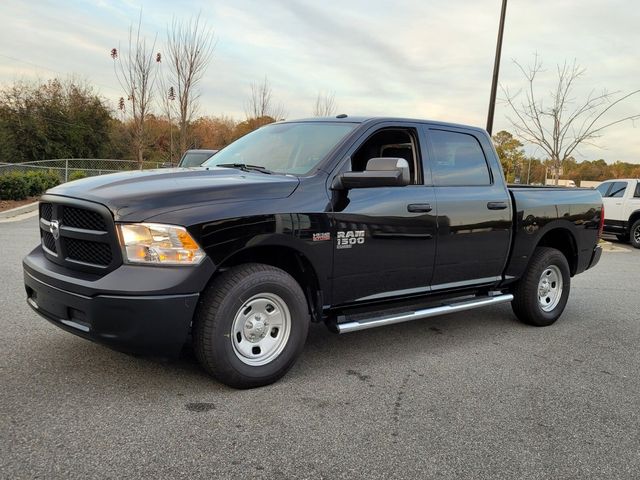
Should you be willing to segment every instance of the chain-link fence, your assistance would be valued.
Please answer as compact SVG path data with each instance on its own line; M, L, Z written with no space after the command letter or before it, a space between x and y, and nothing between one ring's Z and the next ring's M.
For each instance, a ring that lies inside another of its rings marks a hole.
M76 179L92 176L123 171L130 171L134 170L162 168L170 165L160 162L143 162L141 166L137 161L127 160L102 159L53 159L19 163L10 163L0 162L0 175L6 174L12 172L43 171L50 171L58 174L61 182L65 182Z

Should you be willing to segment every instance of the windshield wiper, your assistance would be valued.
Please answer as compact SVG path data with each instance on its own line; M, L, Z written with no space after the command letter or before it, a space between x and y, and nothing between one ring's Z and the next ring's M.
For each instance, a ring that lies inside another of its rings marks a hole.
M227 163L223 164L216 164L211 166L229 168L235 168L239 169L243 171L256 171L267 174L271 174L274 173L267 169L263 166L254 165L242 163Z

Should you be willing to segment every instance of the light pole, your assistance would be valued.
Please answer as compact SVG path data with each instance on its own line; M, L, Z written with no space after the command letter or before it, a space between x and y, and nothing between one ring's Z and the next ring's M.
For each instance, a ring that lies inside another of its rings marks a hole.
M487 122L487 131L491 136L492 131L495 107L498 80L500 63L504 27L506 12L507 0L502 0L502 5L497 42L496 49L493 72L493 76Z

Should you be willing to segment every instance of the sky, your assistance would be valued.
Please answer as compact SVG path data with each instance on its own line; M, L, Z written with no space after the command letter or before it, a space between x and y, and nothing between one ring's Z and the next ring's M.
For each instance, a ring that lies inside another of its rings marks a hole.
M201 100L200 115L228 115L242 120L251 84L268 77L276 101L283 103L288 119L310 117L318 92L334 93L339 113L433 119L485 127L501 0L322 0L225 0L207 1L127 0L46 1L3 0L0 6L0 86L19 80L41 80L72 75L88 80L114 107L122 92L115 76L110 50L126 44L130 24L136 24L142 8L142 32L162 52L167 29L173 18L186 20L199 13L215 33L216 45L208 71L200 84ZM593 91L631 92L640 88L640 7L630 0L510 0L507 13L499 83L515 92L527 86L514 61L527 65L538 55L544 66L539 91L545 94L553 87L557 64L576 61L587 70L574 89L576 102ZM586 145L573 154L578 161L599 159L640 163L640 119L613 126L593 145ZM609 120L640 113L640 93L610 112ZM507 106L500 100L496 107L494 132L510 128ZM543 158L543 151L527 145L526 152Z

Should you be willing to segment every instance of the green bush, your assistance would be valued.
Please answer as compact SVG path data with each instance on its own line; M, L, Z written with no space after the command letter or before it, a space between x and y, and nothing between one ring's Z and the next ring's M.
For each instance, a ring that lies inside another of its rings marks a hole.
M29 187L29 196L36 196L41 194L60 183L58 174L51 171L39 170L41 171L29 171L24 174L27 180Z
M24 173L24 177L27 183L28 189L28 196L34 196L39 194L45 190L44 179L40 172L32 171Z
M41 194L60 183L58 175L54 172L50 171L31 171L27 172L12 172L8 174L0 175L0 199L5 200L21 200L31 196L36 196Z
M44 190L40 193L44 193L45 191L58 185L61 183L59 174L50 170L46 172L40 172L42 176L44 185Z
M17 172L13 172L8 174L0 176L0 199L5 200L21 200L27 197L29 193L29 185L25 175Z
M85 178L87 177L87 173L85 171L81 170L78 170L74 171L69 175L68 180L71 181Z

